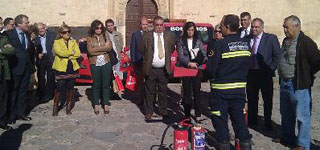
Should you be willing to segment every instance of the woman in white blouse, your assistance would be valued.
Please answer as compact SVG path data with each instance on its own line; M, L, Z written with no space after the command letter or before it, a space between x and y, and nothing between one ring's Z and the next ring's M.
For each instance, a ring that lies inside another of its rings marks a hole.
M198 122L201 116L201 100L200 96L201 82L201 77L202 71L198 68L200 68L206 59L206 52L203 47L202 41L200 39L197 34L196 27L195 23L191 22L187 22L184 26L183 31L181 38L178 43L178 64L183 67L197 69L199 70L198 75L193 77L183 77L182 79L183 97L182 101L184 109L185 117L190 118L191 116L190 111L191 113L192 106L194 106L195 112L195 121Z

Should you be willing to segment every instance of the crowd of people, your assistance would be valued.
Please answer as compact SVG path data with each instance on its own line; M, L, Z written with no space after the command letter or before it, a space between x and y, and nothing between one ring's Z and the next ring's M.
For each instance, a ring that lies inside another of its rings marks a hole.
M130 47L130 58L137 81L137 94L140 100L140 104L144 106L144 113L146 122L159 117L171 117L167 105L167 87L169 79L174 70L171 69L171 54L176 49L178 53L178 61L176 66L199 70L197 75L181 77L182 85L182 102L185 118L193 118L197 123L201 123L201 117L203 108L200 93L202 77L205 72L210 78L210 85L211 89L209 101L211 118L215 129L218 142L218 150L230 150L230 140L228 128L228 116L230 116L236 137L240 139L240 147L244 150L251 150L251 136L247 127L259 126L258 113L259 90L262 95L264 111L264 119L263 124L266 130L273 131L272 119L273 93L274 89L273 80L278 70L280 86L281 137L273 140L286 144L298 150L305 149L310 149L311 131L311 88L315 79L314 75L320 70L320 52L315 42L301 31L301 21L297 16L291 15L284 19L283 28L286 36L281 46L276 35L264 32L264 21L260 18L251 19L250 13L244 12L239 16L231 14L225 15L220 22L214 29L213 40L208 43L203 43L199 37L194 22L186 22L180 37L176 37L172 32L164 30L164 18L157 16L153 19L153 31L148 30L148 21L146 17L141 17L140 29L133 32ZM52 116L57 116L61 97L65 93L66 105L66 115L72 115L71 110L74 106L74 83L78 75L80 51L77 41L71 37L70 27L63 22L56 33L47 30L47 26L40 22L30 26L29 19L27 15L19 15L15 18L7 18L3 21L0 17L0 98L0 128L10 131L11 127L7 124L14 124L16 120L33 120L26 113L26 99L27 91L32 74L37 71L38 84L37 93L42 103L54 99ZM114 23L113 19L107 19L104 24L99 20L94 20L91 24L88 37L78 40L87 42L88 55L93 82L92 87L92 106L95 114L99 115L100 103L106 115L110 112L111 80L113 73L119 75L121 80L126 78L120 70L121 51L123 47L122 34L114 30ZM246 100L248 109L248 126L245 121L245 106ZM296 122L298 122L298 135L295 135ZM201 68L202 64L206 64L206 72ZM191 114L191 109L195 109L194 118ZM204 44L208 44L207 50L204 49ZM157 110L154 109L157 102Z

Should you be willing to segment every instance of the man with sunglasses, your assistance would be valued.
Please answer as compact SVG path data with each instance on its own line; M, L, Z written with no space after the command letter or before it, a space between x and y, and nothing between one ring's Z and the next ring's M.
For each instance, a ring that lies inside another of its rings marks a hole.
M171 66L171 55L174 49L175 41L173 33L169 31L165 31L164 24L164 19L158 15L154 19L154 31L145 32L143 35L140 51L143 56L142 68L145 81L146 98L145 101L145 120L149 121L152 119L154 103L158 96L158 106L159 114L164 117L168 117L167 104L167 92L168 76L172 73Z
M53 44L56 37L56 33L48 31L47 27L44 23L40 22L38 24L37 22L38 37L35 38L35 43L37 56L36 61L37 59L37 65L38 87L37 94L39 95L41 103L42 102L46 102L52 99L53 99L54 93L54 89L55 79L54 72L52 68L53 60L54 60L53 49Z

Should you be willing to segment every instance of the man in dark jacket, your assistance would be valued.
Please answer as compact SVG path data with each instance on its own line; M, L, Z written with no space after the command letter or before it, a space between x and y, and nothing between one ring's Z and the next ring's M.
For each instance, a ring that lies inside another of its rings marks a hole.
M281 142L294 146L297 146L293 149L300 150L302 149L309 150L310 146L311 139L310 135L311 127L311 88L313 84L315 73L319 71L320 67L320 52L315 42L301 31L301 24L300 19L296 16L293 15L285 18L283 26L286 37L283 41L282 48L283 55L281 56L279 64L280 90L280 101L281 123L282 134L281 138ZM296 120L298 123L298 134L296 138L295 134Z
M53 32L47 31L47 28L45 24L40 22L41 23L37 23L38 37L35 38L35 44L37 51L37 65L38 73L37 71L38 81L38 94L40 97L41 102L46 102L49 100L53 99L54 91L55 78L54 73L52 66L54 58L53 49L53 44L56 37L56 34Z
M8 58L14 54L14 49L9 42L6 36L5 36L0 33L0 128L7 130L11 129L11 127L7 125L8 121L7 117L8 117L7 111L8 105L8 99L9 101L8 92L9 94L8 85L8 80L12 79L11 78L10 73L10 69L8 63Z
M264 124L267 130L272 130L272 121L271 121L273 101L273 78L275 75L275 71L277 68L279 60L281 54L280 45L277 36L272 34L266 33L264 31L264 24L263 20L259 18L255 18L251 23L252 37L250 38L251 42L251 53L252 51L250 66L248 74L246 92L247 92L248 106L248 122L249 126L257 125L258 111L259 90L261 90L262 97L264 102L263 104L264 112Z
M139 50L140 44L142 44L142 39L143 33L147 31L148 27L148 21L146 17L142 17L140 23L140 29L134 32L133 31L130 47L130 51L131 63L133 64L134 68L134 72L136 73L137 77L138 92L139 98L140 99L139 104L143 104L144 96L144 90L143 86L144 86L143 80L142 69L142 62L143 58L142 55Z
M34 70L35 70L34 65L32 53L34 51L30 37L27 33L29 29L29 20L27 16L20 14L15 19L15 23L16 27L13 29L5 32L8 38L10 43L14 48L15 52L13 56L9 61L9 66L12 74L11 95L11 100L10 119L9 117L11 123L15 123L15 120L18 119L29 121L31 120L31 117L26 116L25 112L27 104L26 99L27 88L29 84L31 75Z
M237 34L237 30L239 26L239 17L235 15L229 14L230 15L225 15L221 22L221 29L224 39L217 41L212 50L208 52L207 69L211 77L211 93L209 102L211 109L211 118L216 131L216 138L218 141L218 150L230 150L230 140L228 128L228 116L230 116L236 136L239 138L241 150L251 150L251 140L252 136L249 132L245 120L245 116L243 112L245 104L245 93L247 73L249 68L250 58L250 44L248 38L240 38Z

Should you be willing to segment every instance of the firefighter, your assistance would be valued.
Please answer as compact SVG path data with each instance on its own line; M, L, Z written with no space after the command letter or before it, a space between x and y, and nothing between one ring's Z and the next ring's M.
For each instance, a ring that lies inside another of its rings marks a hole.
M228 113L230 116L236 136L239 137L241 150L251 150L251 140L252 136L249 132L245 120L244 110L246 94L245 96L246 78L249 67L250 57L251 54L250 49L250 43L248 39L241 38L236 34L239 27L239 17L235 15L230 14L224 16L220 24L222 33L224 37L224 39L217 41L213 47L213 49L208 52L207 68L211 78L211 93L210 98L211 116L212 122L216 132L216 138L219 142L218 146L220 150L230 150L230 142L228 130Z

